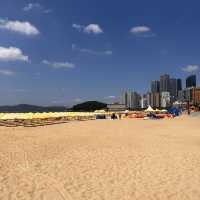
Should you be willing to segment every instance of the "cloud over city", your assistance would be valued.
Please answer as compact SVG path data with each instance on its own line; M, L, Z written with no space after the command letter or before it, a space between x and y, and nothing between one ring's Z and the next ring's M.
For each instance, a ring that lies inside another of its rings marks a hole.
M183 66L182 71L189 73L194 73L198 71L199 70L199 66L197 65L189 65L184 67Z

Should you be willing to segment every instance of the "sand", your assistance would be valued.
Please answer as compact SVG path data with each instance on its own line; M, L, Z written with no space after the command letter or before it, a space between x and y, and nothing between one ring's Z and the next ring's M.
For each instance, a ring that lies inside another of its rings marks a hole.
M137 119L110 121L110 120L79 122L72 122L65 124L33 128L8 128L0 127L0 200L101 200L177 200L200 200L200 119L192 117L181 117L181 118L166 120L146 120Z

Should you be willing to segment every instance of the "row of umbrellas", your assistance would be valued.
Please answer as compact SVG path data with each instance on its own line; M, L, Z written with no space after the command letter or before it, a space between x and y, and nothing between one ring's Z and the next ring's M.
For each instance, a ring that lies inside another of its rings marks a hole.
M51 118L68 117L72 118L79 117L89 117L94 116L94 113L86 112L50 112L46 113L0 113L0 119L3 120L24 119L47 119Z
M99 114L111 115L113 113L109 112L105 112L104 110L98 110L94 112L54 112L36 113L0 113L0 119L2 120L25 119L45 119L54 118L65 117L69 117L73 119L73 118L80 117L94 117ZM168 111L166 110L161 110L157 109L155 110L150 106L144 111L147 112L156 112L165 113ZM126 113L130 112L128 110L124 112Z

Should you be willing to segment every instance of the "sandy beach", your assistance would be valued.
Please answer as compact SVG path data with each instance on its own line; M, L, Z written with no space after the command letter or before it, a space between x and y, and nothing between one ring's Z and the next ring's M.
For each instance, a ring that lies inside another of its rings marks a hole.
M112 120L72 122L65 124L33 128L10 128L0 127L0 200L93 200L184 200L200 200L200 118L190 117L180 117L180 118L164 120L146 120L135 119L110 121Z

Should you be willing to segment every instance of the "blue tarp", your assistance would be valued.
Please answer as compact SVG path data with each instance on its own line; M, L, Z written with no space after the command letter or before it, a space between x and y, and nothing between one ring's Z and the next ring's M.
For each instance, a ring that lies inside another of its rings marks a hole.
M173 107L168 110L169 113L174 115L179 116L181 112L181 110L175 107Z

